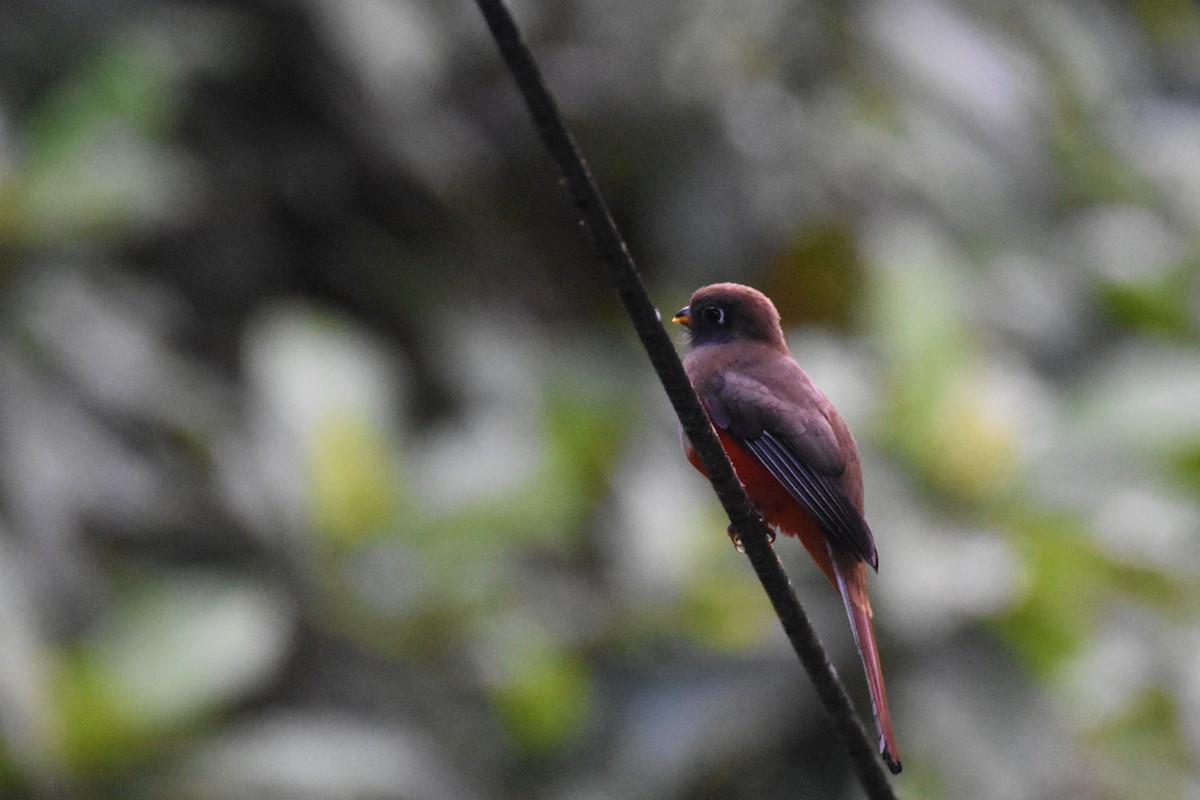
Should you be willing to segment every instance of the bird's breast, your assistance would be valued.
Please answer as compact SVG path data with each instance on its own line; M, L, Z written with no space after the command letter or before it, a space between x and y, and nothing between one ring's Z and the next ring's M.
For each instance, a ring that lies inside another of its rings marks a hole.
M837 584L828 549L826 536L813 516L767 469L726 430L716 427L716 433L751 501L766 523L783 534L799 538L809 553L836 588ZM684 436L686 458L699 472L707 477L707 473L697 451Z

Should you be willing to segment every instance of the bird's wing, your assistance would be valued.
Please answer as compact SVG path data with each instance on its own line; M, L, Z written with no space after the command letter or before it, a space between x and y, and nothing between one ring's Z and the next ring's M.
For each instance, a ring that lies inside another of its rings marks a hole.
M701 398L714 424L728 431L812 514L833 544L877 568L878 559L872 535L868 525L845 491L842 481L845 465L833 428L818 402L805 402L803 397L782 398L756 378L737 372L727 372L707 387Z

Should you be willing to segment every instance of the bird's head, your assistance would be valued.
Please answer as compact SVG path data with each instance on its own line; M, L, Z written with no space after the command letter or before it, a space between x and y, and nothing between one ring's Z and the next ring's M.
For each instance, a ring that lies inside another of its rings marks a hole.
M673 322L684 326L687 330L692 347L741 341L765 343L786 349L778 312L769 298L751 287L733 283L721 283L702 287L693 294L688 305L680 309L673 318Z

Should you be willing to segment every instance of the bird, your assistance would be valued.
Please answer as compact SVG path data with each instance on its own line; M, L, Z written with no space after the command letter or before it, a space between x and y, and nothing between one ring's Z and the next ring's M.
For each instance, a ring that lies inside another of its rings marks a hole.
M791 355L783 334L779 312L768 297L754 288L734 283L717 283L698 289L672 319L686 329L690 345L683 367L754 508L770 528L798 539L842 598L866 675L882 758L894 775L902 770L892 723L874 629L867 584L867 565L878 571L878 552L865 516L862 473L856 443L846 422ZM687 460L703 474L708 475L688 437L680 432ZM730 528L735 545L741 545Z

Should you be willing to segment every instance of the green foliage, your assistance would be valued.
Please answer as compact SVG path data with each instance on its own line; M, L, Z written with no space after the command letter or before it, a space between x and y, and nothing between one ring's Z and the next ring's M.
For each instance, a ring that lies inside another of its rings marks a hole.
M528 755L545 755L571 744L581 731L591 706L591 675L585 660L544 636L508 638L505 643L504 670L491 691L491 699L503 724L517 749Z
M1099 288L1098 306L1117 323L1141 332L1179 338L1194 338L1198 332L1193 300L1196 289L1196 270L1194 265L1188 264L1171 269L1153 280L1137 282L1104 282Z
M284 608L270 590L256 582L225 575L185 574L177 575L131 575L122 587L110 618L99 632L61 653L54 676L56 711L62 758L81 776L115 774L174 746L179 737L251 694L279 667L289 636Z
M602 366L595 370L569 363L570 353L563 353L563 361L549 369L539 394L541 407L528 410L538 421L535 436L539 451L536 466L514 486L508 486L501 492L462 504L446 513L428 514L415 507L410 515L397 520L395 534L420 547L450 572L461 568L464 559L488 562L514 549L540 545L559 549L577 546L586 517L603 496L605 485L634 417L631 398Z
M1151 35L1162 43L1171 46L1186 46L1200 29L1200 13L1193 4L1183 0L1133 0L1129 4L1140 23Z
M1163 457L1165 471L1173 480L1186 489L1193 495L1200 496L1200 438L1189 441L1182 441L1169 448Z
M1103 605L1109 593L1106 580L1109 564L1076 520L1069 516L1044 514L1017 522L1011 530L1011 538L1026 572L1023 591L1017 602L994 622L995 628L1036 675L1047 678L1078 653L1094 634L1094 626L1104 610Z
M886 443L931 489L956 502L975 503L993 501L1013 483L1018 467L1015 423L996 407L987 381L983 376L985 357L962 318L962 290L948 264L938 254L930 253L896 265L876 277L879 283L873 289L880 340L884 347L886 405L881 423Z
M319 533L338 546L350 547L390 525L401 511L397 494L398 475L393 463L394 454L386 447L386 436L372 426L371 421L361 416L346 413L334 415L318 424L313 434L310 459L311 510L312 524Z
M629 795L629 786L669 798L717 785L749 797L797 796L841 781L843 765L802 756L829 737L822 723L727 702L703 711L750 656L776 675L796 666L777 652L777 623L724 533L724 519L679 454L658 387L596 278L593 258L569 235L570 217L473 16L432 0L392 4L258 4L238 10L145 5L89 29L72 6L24 31L15 11L0 98L0 229L7 338L1 337L0 510L0 707L20 710L0 720L0 795L10 796L321 796L345 774L303 784L301 745L273 731L274 716L318 706L423 740L483 786L478 796ZM837 340L831 397L858 404L871 524L889 558L871 584L906 765L901 796L988 797L998 768L1029 796L1178 797L1195 791L1196 752L1186 648L1160 653L1162 676L1087 675L1123 701L1025 727L1030 707L1069 703L1104 636L1140 634L1124 613L1187 639L1200 618L1194 535L1200 496L1196 229L1197 112L1190 69L1200 15L1188 2L1149 0L1095 15L1073 5L856 4L851 10L765 3L525 5L554 86L597 150L587 155L627 232L664 310L708 278L756 283L777 300L787 326L824 327ZM981 613L972 575L954 557L960 535L1012 552L1014 583ZM981 720L978 685L940 686L943 665L980 662L1005 676L1013 714ZM1136 256L1146 243L1108 224L1115 203L1167 245L1144 264L1091 263L1115 243ZM121 320L117 349L145 356L120 387L88 316ZM1052 741L1070 763L1021 771L1025 741ZM715 664L698 701L672 677ZM428 455L440 434L466 443L449 467ZM293 324L264 332L257 322L279 304ZM395 796L472 796L415 783ZM494 374L458 363L479 344ZM787 748L728 745L788 737ZM248 728L262 731L262 750L242 746ZM497 346L489 322L518 331ZM445 325L466 307L460 340ZM95 627L78 630L100 596Z
M164 142L176 112L176 90L182 67L171 52L153 41L136 35L116 38L86 60L82 69L49 94L29 118L25 131L26 155L18 177L0 197L11 213L0 230L0 239L28 246L76 236L122 236L130 229L169 217L182 202L186 182L181 163Z
M1200 609L1200 585L1169 575L1153 567L1127 563L1104 552L1074 515L1044 513L1026 516L1009 527L1010 540L1016 548L1025 572L1021 596L1008 611L993 620L993 626L1035 674L1042 678L1053 677L1094 639L1097 625L1105 619L1113 604L1121 600L1134 600L1167 615L1193 620Z
M864 265L858 252L853 229L841 221L835 220L799 231L788 245L766 269L765 282L760 288L770 296L784 318L791 324L821 324L844 328L850 325L859 309L858 300L864 288Z
M1087 744L1103 753L1101 770L1110 785L1122 796L1182 797L1191 790L1189 776L1194 776L1200 765L1172 693L1161 687L1150 687L1133 699L1129 706L1086 735Z
M723 549L713 554L713 564L685 587L680 604L664 627L668 630L679 628L697 643L714 650L735 653L759 645L776 630L777 621L763 605L764 594L760 586L751 581L737 562L730 563L727 551ZM719 529L719 522L712 527Z

